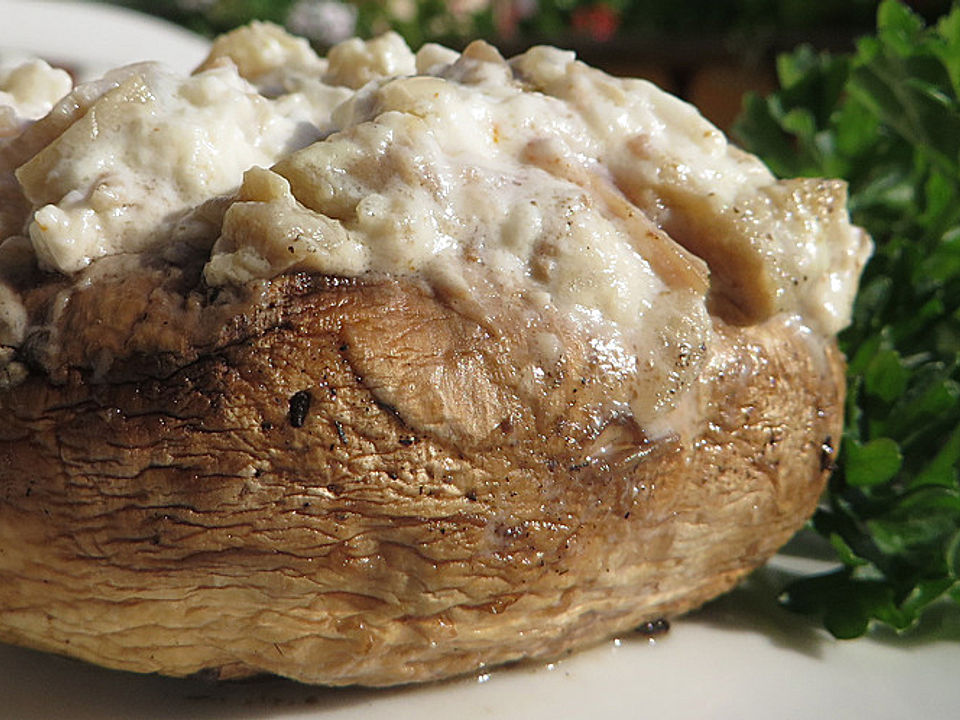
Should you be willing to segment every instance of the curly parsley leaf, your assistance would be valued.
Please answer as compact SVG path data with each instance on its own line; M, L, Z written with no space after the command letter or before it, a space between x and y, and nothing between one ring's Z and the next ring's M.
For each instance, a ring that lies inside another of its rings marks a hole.
M960 602L960 150L960 6L930 27L898 0L885 0L878 9L877 35L860 40L854 54L834 55L801 48L777 62L781 90L767 98L749 97L735 133L780 176L833 176L848 180L852 218L872 234L877 248L864 273L850 326L839 338L849 361L846 427L838 466L812 524L834 547L843 567L828 575L801 579L786 590L785 604L799 611L821 614L826 627L837 637L859 637L876 621L901 630L914 626L929 605L946 598Z

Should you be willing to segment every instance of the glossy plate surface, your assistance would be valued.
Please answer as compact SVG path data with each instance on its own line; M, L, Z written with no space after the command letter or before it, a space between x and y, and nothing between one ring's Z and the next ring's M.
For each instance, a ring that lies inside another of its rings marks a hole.
M141 676L101 669L67 659L0 645L0 717L24 720L62 718L77 720L112 718L286 718L391 720L437 718L464 720L519 718L551 720L563 718L707 718L749 720L791 718L952 720L960 716L960 614L950 607L934 613L915 633L901 639L885 632L854 642L836 642L810 622L779 609L774 597L794 571L821 568L816 544L800 542L759 572L744 586L697 613L675 622L668 635L652 640L636 635L621 638L553 663L513 667L437 685L377 691L315 688L275 679L219 684ZM110 67L146 59L161 61L187 72L203 58L207 42L167 23L93 3L0 0L0 64L33 54L72 68L81 77L90 77Z
M125 9L95 2L64 2L49 0L0 0L0 64L7 65L24 57L41 56L52 64L70 69L81 79L90 79L113 67L148 60L162 61L179 71L188 72L204 58L209 42L178 26Z

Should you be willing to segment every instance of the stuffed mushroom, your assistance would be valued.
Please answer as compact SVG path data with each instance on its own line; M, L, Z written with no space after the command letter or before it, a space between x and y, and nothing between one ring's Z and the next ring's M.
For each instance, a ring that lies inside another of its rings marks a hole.
M220 38L196 73L183 78L151 63L123 68L34 110L8 86L0 156L0 639L136 672L233 678L266 672L324 685L387 685L439 679L523 658L550 658L658 618L682 614L721 594L774 553L810 517L843 433L844 370L834 335L846 324L870 239L849 221L842 182L810 179L779 181L685 104L644 81L613 78L554 48L536 47L509 60L481 41L459 53L429 44L414 55L396 35L336 45L325 58L273 26L258 23ZM55 71L33 67L55 87Z

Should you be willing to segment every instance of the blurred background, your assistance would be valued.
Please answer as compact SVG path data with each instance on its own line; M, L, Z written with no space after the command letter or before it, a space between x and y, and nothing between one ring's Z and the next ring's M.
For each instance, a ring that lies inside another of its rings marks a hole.
M816 50L848 51L858 37L873 32L879 0L533 0L45 0L0 0L0 66L37 54L71 71L79 79L91 79L113 66L146 59L161 59L186 72L206 54L206 39L256 19L271 21L309 39L320 53L348 36L372 37L390 29L399 32L414 49L426 42L439 42L458 49L477 37L492 41L508 57L534 44L547 43L575 50L583 61L617 75L644 77L695 104L707 118L729 132L747 91L765 95L776 87L776 56L804 44ZM957 0L903 0L929 22L946 13Z
M615 74L645 77L696 104L706 116L727 130L740 109L743 92L752 90L764 93L775 86L774 60L777 54L804 43L818 49L843 50L851 48L856 37L873 30L878 0L623 0L119 0L113 3L156 15L206 35L214 35L255 19L270 20L310 39L320 51L354 34L366 38L392 28L402 34L413 48L434 40L457 48L478 37L492 40L508 56L532 44L544 42L575 49L583 60ZM931 20L949 10L951 0L911 0L913 9Z

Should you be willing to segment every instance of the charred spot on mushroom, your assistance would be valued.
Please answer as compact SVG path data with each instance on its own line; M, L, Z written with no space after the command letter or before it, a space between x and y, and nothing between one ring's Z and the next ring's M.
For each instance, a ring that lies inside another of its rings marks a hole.
M303 427L309 412L312 400L311 393L307 390L302 390L293 394L289 400L289 410L288 415L289 421L292 427L297 428Z

